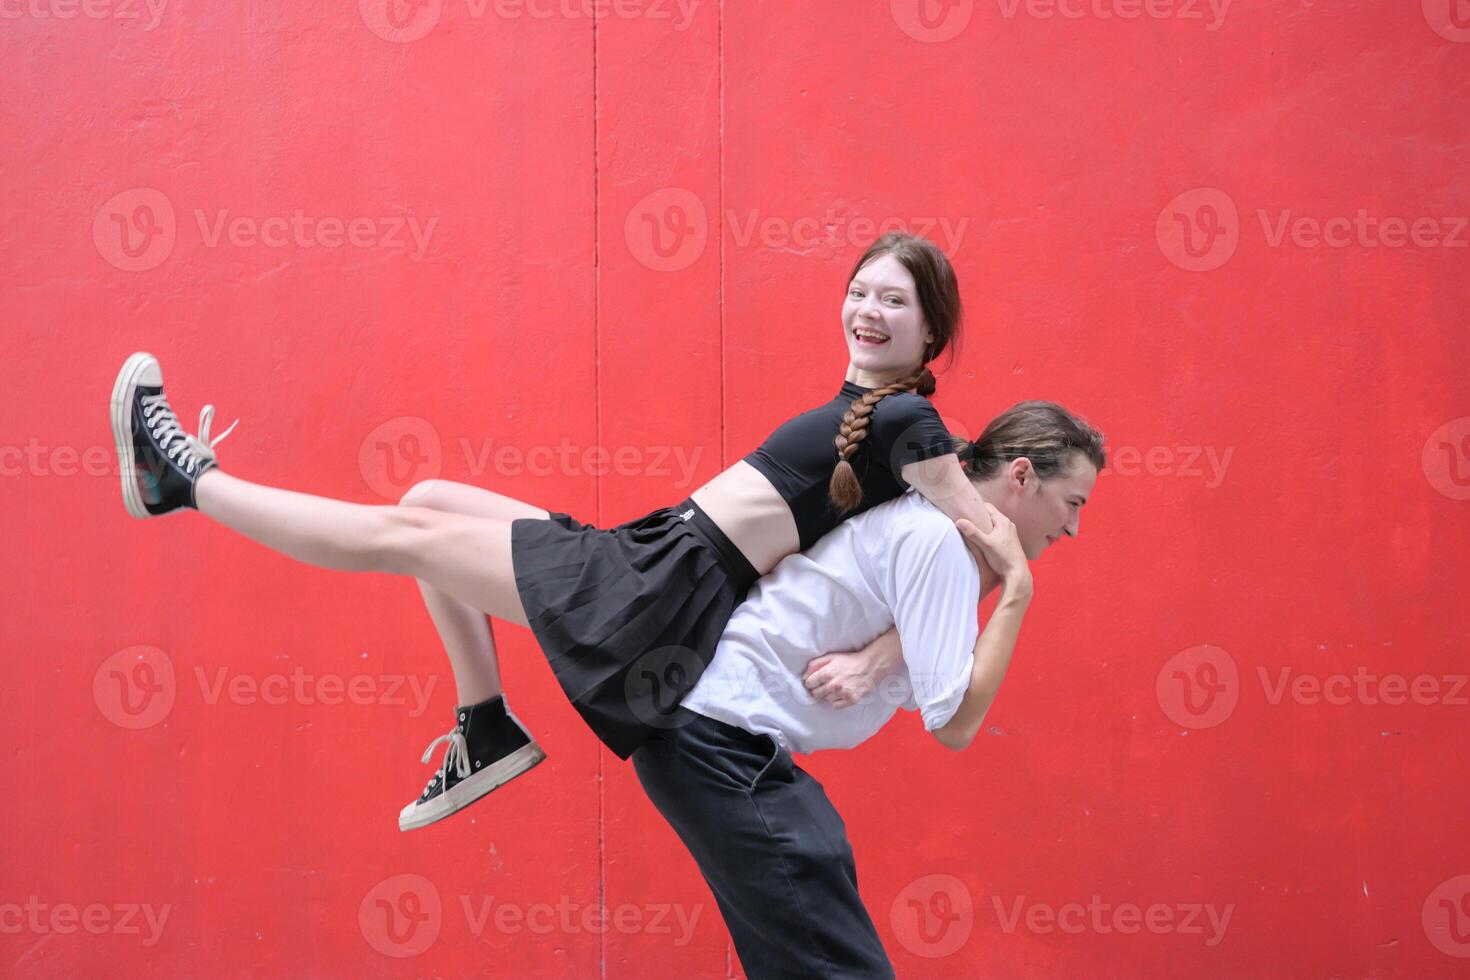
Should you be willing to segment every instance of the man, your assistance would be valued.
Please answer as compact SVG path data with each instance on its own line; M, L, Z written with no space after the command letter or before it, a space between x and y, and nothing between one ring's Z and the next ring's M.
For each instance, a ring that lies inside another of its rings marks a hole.
M730 620L712 663L658 732L633 754L634 769L650 798L686 844L714 894L749 977L893 977L892 967L857 890L855 866L843 823L819 783L793 762L792 753L853 747L876 733L900 707L920 713L925 729L949 749L964 749L973 740L1003 678L1033 587L1028 563L1060 537L1077 535L1079 514L1104 463L1101 434L1053 402L1023 402L999 416L960 458L997 525L986 535L964 520L957 526L915 490L847 520L805 552L789 556L753 587ZM903 657L873 696L839 709L810 693L803 672L814 651L861 649L896 625ZM979 600L998 585L1003 592L982 634L975 615Z

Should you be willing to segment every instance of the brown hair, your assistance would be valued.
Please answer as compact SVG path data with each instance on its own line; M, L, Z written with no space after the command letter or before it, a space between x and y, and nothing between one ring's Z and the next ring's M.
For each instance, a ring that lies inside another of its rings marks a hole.
M867 435L870 418L876 404L888 395L903 391L912 391L926 398L933 394L937 382L927 364L949 349L951 365L958 348L963 311L955 273L949 260L939 248L925 238L903 232L891 232L877 239L856 262L848 278L849 284L865 266L884 255L891 255L905 267L914 278L919 304L934 340L926 346L920 369L909 376L868 392L854 401L843 417L835 442L838 458L829 486L829 497L839 514L847 514L862 502L862 487L850 462Z
M967 475L973 479L983 479L993 476L1007 463L1021 457L1028 458L1040 481L1067 474L1074 453L1081 452L1099 472L1106 464L1103 435L1086 421L1052 401L1030 400L1016 404L992 420L973 444L957 438L956 447Z

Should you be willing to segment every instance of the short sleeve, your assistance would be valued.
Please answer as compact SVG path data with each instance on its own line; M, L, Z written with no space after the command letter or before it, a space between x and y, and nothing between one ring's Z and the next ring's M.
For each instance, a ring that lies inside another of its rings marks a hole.
M911 462L955 453L954 441L930 400L909 391L886 396L874 406L871 435L890 471L896 476Z
M974 664L974 647L979 634L978 617L980 578L978 569L954 524L945 519L916 521L893 535L885 584L913 694L912 703L920 712L928 732L949 723L967 693Z

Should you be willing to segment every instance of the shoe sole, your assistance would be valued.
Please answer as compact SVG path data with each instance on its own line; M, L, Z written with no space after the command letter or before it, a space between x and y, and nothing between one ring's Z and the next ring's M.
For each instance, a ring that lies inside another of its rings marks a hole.
M138 378L150 364L156 364L156 359L150 354L140 352L132 355L125 362L115 383L111 401L111 422L118 455L124 504L129 514L136 518L145 519L150 517L136 483L136 462L134 458L131 425L132 401Z
M464 808L495 789L537 765L547 757L537 742L531 742L484 770L467 777L432 802L417 807L406 817L400 813L399 826L401 831L417 829L443 819Z

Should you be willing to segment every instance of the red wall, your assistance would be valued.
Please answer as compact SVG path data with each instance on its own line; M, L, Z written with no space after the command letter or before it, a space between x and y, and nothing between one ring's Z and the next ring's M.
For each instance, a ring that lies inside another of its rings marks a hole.
M969 435L1018 399L1055 398L1102 427L1114 456L1072 541L1036 564L1037 594L1003 694L970 752L941 750L907 713L860 750L802 758L847 820L865 898L901 977L1450 977L1470 969L1470 847L1463 832L1467 703L1463 609L1470 480L1466 249L1470 2L1108 1L697 3L566 4L426 0L393 30L382 3L187 5L168 0L0 0L0 331L5 381L0 530L7 545L3 781L11 789L0 861L0 974L20 976L739 976L712 896L626 766L582 728L524 629L498 629L512 705L548 748L549 763L453 821L402 835L393 818L429 776L417 755L450 722L452 679L412 584L297 566L191 516L139 524L122 509L104 404L118 365L135 348L157 352L186 422L208 400L241 426L220 449L229 471L272 484L378 503L433 474L465 480L607 525L681 499L788 416L831 396L846 364L837 319L847 267L884 221L926 232L955 258L969 314L965 351L936 396L942 413Z

